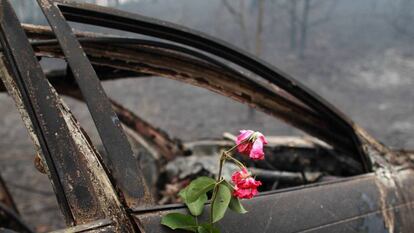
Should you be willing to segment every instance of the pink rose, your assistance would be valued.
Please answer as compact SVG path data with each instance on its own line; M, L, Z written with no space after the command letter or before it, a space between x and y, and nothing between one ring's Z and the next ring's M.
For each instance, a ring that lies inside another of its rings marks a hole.
M258 194L257 188L263 184L259 181L256 181L247 170L248 169L244 168L240 171L236 172L232 175L232 181L235 185L233 195L238 198L245 199L250 199L254 196Z
M238 146L237 147L238 151L243 154L248 155L251 159L258 160L263 160L264 158L263 146L268 143L267 142L267 141L263 134L259 132L255 132L251 130L241 130L239 135L237 137L236 142Z
M247 178L251 176L251 175L246 168L242 168L242 170L240 171L234 172L231 178L233 183L236 184L237 184L242 180Z

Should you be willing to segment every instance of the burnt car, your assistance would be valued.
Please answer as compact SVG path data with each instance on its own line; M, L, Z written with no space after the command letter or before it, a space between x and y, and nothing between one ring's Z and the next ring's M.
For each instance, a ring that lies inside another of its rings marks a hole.
M271 137L266 150L270 154L265 161L254 163L246 161L265 182L262 195L244 203L249 212L241 216L229 213L219 225L223 232L408 232L412 232L414 225L412 152L392 150L375 139L336 108L291 77L263 61L228 44L201 33L169 23L114 9L64 0L37 0L51 27L21 24L8 0L0 0L0 39L1 43L0 64L1 89L13 98L32 139L37 153L36 167L49 177L68 228L55 232L172 232L160 224L162 216L172 211L187 211L183 204L156 204L175 202L170 200L160 201L160 182L180 184L196 175L192 164L188 174L182 175L185 169L174 171L181 180L170 181L168 175L160 176L160 172L178 159L185 159L181 164L191 164L191 157L201 161L216 151L233 145L234 136L228 135L223 139L188 142L172 139L169 135L145 121L137 114L106 96L101 81L159 76L201 87L253 107L285 122L311 136L306 138L290 137ZM34 232L22 220L4 183L0 181L0 232ZM62 94L85 102L93 119L103 145L103 150L97 150L62 99ZM112 36L89 32L72 30L67 22L74 22L117 30L152 37L145 40L116 35ZM68 68L44 71L38 62L45 57L60 59ZM145 152L136 153L136 148Z

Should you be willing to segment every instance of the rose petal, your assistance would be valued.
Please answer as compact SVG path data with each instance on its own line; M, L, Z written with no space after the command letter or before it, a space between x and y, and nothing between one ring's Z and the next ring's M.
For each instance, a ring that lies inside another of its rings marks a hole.
M250 177L250 175L249 171L245 168L244 168L240 171L238 171L233 173L231 178L233 183L235 184L239 183L242 179L246 179L246 178Z
M263 141L259 139L253 143L252 149L249 154L249 157L255 160L263 160L264 158L263 145Z
M258 194L258 191L255 189L238 189L234 191L233 195L239 198L244 199L250 199L254 196Z
M237 179L238 182L236 183L235 184L233 195L239 198L249 199L258 194L257 187L258 187L263 184L259 181L257 181L253 178L249 176L249 177L241 179ZM241 171L237 173L241 175Z
M240 144L237 146L238 152L246 155L249 155L253 145L252 144L251 142L245 142L241 144Z
M259 132L257 132L258 134L258 140L260 140L264 143L262 144L268 144L267 140L263 134Z
M236 144L239 144L244 140L248 139L251 135L252 134L255 132L251 130L240 130L240 134L237 136L236 140Z

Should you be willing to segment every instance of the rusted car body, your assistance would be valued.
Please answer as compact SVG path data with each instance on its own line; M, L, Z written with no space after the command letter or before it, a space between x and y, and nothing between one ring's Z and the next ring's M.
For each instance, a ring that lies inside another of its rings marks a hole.
M142 120L139 116L107 97L100 82L128 78L143 78L159 76L202 87L248 105L280 119L322 141L337 153L325 161L336 160L333 170L345 170L346 176L335 179L266 192L256 198L244 203L249 212L241 216L229 213L219 226L225 232L400 232L412 232L414 228L414 173L412 167L412 153L392 150L377 141L333 106L289 76L257 58L209 36L176 25L113 9L63 0L37 0L51 27L20 24L8 0L0 0L0 76L3 84L0 89L7 92L13 98L38 152L37 167L49 176L68 227L58 232L172 232L159 224L161 217L169 211L187 211L179 204L155 206L152 192L153 184L144 178L144 173L132 151L126 135L135 135L138 141L155 155L159 163L164 163L193 150L181 142L170 138L166 133ZM59 95L70 96L86 103L106 151L98 152ZM4 232L33 232L21 219L5 184L0 179L0 224ZM68 21L109 28L154 37L154 41L77 31L73 31ZM49 72L44 72L38 63L44 57L60 58L67 63L67 69Z

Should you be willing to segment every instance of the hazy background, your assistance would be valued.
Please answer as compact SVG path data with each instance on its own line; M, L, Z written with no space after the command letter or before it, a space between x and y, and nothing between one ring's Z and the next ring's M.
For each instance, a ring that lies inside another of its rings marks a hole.
M219 0L111 0L89 1L111 6L183 25L209 34L229 42L260 57L296 78L331 102L384 143L395 148L414 149L414 53L414 1L410 0ZM204 137L220 137L224 131L235 133L242 128L251 128L273 135L301 134L283 123L258 112L253 112L245 106L199 88L157 77L104 84L108 94L123 103L151 123L164 129L173 136L189 140ZM60 222L51 225L50 218L36 214L40 212L57 213L56 206L45 176L25 175L27 170L33 170L33 148L12 101L6 94L0 96L0 105L3 113L0 122L0 149L4 152L0 159L0 171L12 184L12 191L23 199L19 205L28 220L41 231L62 226ZM34 0L12 0L20 19L27 23L46 23ZM88 115L82 105L67 99L76 115L96 138ZM24 187L28 186L27 179L39 183L38 190L24 191ZM33 198L39 198L40 203L32 202ZM49 207L43 203L49 201Z

